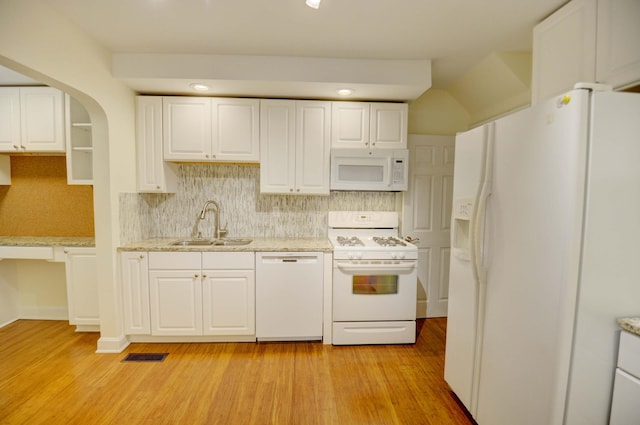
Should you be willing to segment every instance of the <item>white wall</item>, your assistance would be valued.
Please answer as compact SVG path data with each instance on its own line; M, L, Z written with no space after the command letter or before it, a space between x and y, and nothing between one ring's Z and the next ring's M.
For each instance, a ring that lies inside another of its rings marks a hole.
M111 54L79 29L60 16L44 2L37 0L1 0L0 5L0 64L49 85L65 90L83 104L90 113L93 125L94 149L94 203L96 230L97 267L100 292L101 336L97 349L104 351L117 350L124 341L122 335L122 324L116 273L116 248L119 244L118 193L135 191L134 93L120 82L111 77Z

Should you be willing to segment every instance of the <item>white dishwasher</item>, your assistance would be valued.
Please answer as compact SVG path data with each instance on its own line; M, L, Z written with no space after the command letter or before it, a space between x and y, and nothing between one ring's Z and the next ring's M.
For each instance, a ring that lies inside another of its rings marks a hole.
M258 341L322 340L323 332L323 254L318 252L256 252L256 336Z

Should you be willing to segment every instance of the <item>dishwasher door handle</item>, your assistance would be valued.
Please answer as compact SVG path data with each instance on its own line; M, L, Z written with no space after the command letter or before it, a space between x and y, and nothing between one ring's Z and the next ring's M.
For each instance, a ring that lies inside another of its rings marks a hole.
M307 264L313 264L318 263L319 259L315 256L263 256L261 260L261 264L280 264L287 263L296 264L300 263Z

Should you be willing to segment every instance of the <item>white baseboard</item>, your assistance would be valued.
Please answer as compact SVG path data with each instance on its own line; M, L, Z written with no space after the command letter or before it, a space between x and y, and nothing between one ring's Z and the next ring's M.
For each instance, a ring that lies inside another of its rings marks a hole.
M67 321L69 317L66 306L43 306L21 306L18 311L19 319L40 320L60 320Z
M97 344L97 348L96 353L121 353L130 343L126 336L122 335L123 336L117 338L111 337L100 337Z
M10 324L20 319L16 318L14 319L12 319L4 323L0 324L0 328L1 328Z

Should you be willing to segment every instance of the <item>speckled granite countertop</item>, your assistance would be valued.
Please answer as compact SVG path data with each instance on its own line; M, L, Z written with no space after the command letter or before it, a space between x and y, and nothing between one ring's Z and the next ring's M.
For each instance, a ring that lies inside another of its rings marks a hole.
M622 318L618 319L618 323L621 328L636 335L640 336L640 317L630 317L626 318Z
M0 246L38 247L54 246L77 247L95 247L95 242L94 238L86 237L61 237L39 236L0 236Z
M135 242L119 247L117 251L154 251L197 252L205 251L210 252L223 251L227 252L231 251L240 252L274 251L307 252L333 252L333 247L327 238L249 238L253 241L246 245L232 245L228 246L220 245L177 246L171 244L177 241L184 240L181 238L157 238Z

